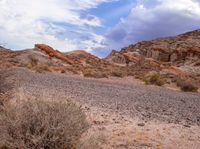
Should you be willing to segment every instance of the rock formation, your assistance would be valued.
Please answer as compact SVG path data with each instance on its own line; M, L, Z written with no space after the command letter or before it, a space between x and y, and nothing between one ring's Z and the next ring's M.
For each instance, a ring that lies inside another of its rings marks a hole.
M47 45L43 44L35 44L35 48L37 48L45 52L46 52L46 55L47 53L50 57L54 57L59 59L69 64L73 64L73 61L66 57L64 54L57 50L55 50L51 47Z
M131 56L140 54L138 55L142 56L140 57L151 58L157 61L164 62L173 62L171 63L179 62L183 62L183 63L190 60L194 62L200 59L200 30L196 30L196 31L186 33L178 36L165 38L161 38L150 41L143 41L136 44L133 44L125 48L121 49L121 51L119 52L114 51L106 58L109 59L113 59L113 62L120 62L117 60L122 59L123 59L123 63L127 62L127 60L132 61L128 59L123 57L124 54Z
M169 73L174 75L178 75L182 76L188 74L200 74L199 70L200 61L199 63L200 57L200 30L197 30L190 32L180 35L174 37L160 38L154 40L148 41L143 41L135 44L129 45L129 46L118 51L113 50L110 55L105 59L115 64L127 66L127 67L132 65L139 66L142 62L142 64L147 66L153 70L154 67L159 65L160 71L164 71L165 73ZM148 65L150 61L152 65Z
M188 77L193 80L200 82L200 29L192 32L186 33L178 36L165 38L161 38L150 41L143 41L136 44L133 44L125 48L123 48L119 51L113 50L109 56L103 59L81 50L74 51L65 53L58 51L47 45L43 44L36 44L34 49L28 49L21 51L13 51L0 47L0 67L8 68L13 67L23 67L40 72L56 72L70 74L77 74L87 76L98 77L98 78L102 77L117 76L117 77L132 76L139 78L145 77L145 75L149 73L154 72L158 73L163 76L167 79L175 79L181 77Z

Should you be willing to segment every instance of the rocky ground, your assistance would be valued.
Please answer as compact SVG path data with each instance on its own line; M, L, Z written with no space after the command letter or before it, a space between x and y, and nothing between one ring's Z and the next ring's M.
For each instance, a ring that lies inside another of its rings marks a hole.
M154 86L146 86L136 80L128 78L120 79L88 79L78 76L68 76L60 74L47 73L43 74L35 73L20 68L16 69L4 70L0 71L0 79L1 83L0 87L1 97L5 97L7 91L11 91L14 99L35 98L43 98L47 100L56 99L65 100L70 99L81 105L84 109L92 126L88 133L82 138L90 140L96 138L94 141L84 141L87 142L91 142L104 148L186 148L192 148L197 149L200 145L200 93L185 93Z

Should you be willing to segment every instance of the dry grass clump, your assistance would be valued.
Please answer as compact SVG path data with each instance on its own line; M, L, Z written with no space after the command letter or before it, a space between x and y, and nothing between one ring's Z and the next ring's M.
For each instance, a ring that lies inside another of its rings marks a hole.
M33 56L31 55L27 58L29 58L29 63L27 63L26 67L30 69L32 69L32 68L37 66L39 62L39 60Z
M91 68L87 69L87 68L83 70L83 73L84 77L100 78L108 78L108 75L104 72L100 70L90 69Z
M122 78L126 76L127 76L127 72L125 70L119 69L115 69L115 70L111 72L111 75L115 77L118 77Z
M28 57L30 58L30 65L33 67L37 65L38 63L38 59L33 56Z
M188 92L197 92L198 90L198 88L196 84L190 81L190 82L183 79L178 79L176 82L177 86L180 87L181 91Z
M39 73L47 72L51 72L51 71L50 67L44 64L40 64L42 65L36 65L38 66L34 67L34 70Z
M82 134L87 130L88 126L85 115L80 108L73 103L69 102L47 101L37 101L23 101L19 103L13 104L9 104L3 107L0 111L0 148L12 149L15 148L23 149L27 148L34 149L68 149L75 148Z
M147 74L143 79L145 83L145 84L150 85L156 85L160 86L164 85L164 81L161 77L159 73L149 73L151 74Z

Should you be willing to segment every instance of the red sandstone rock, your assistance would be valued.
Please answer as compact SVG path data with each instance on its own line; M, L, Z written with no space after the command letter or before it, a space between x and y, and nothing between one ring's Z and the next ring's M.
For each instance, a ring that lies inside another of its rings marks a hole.
M113 52L106 58L112 57L115 55L116 58L117 54L121 54L133 52L137 52L142 56L146 58L152 58L158 61L165 62L173 62L171 63L182 61L186 61L192 59L193 61L193 57L196 57L200 59L200 30L197 30L190 32L177 36L174 37L160 38L154 40L148 41L143 41L136 44L133 44L125 48L122 48L120 52Z
M71 64L73 64L73 61L66 57L64 54L57 50L55 50L51 47L47 45L43 44L37 44L36 43L35 48L37 48L47 53L50 57L54 57L66 62L66 63Z

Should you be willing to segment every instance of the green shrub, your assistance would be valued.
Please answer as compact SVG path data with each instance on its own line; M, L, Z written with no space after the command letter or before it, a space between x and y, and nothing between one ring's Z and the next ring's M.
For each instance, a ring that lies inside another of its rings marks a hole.
M6 105L0 112L0 148L17 149L61 149L75 148L76 144L78 143L81 136L87 129L88 125L85 114L83 113L81 109L74 104L70 102L46 101L41 101L22 101L19 103Z

